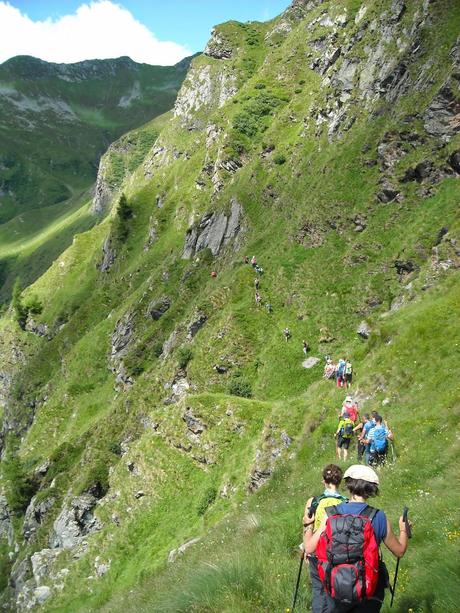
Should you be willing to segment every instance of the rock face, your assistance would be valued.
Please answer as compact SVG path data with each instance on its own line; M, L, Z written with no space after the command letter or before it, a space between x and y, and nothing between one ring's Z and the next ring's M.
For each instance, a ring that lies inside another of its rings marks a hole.
M110 148L106 155L101 158L98 171L94 197L92 202L91 211L94 215L99 215L104 212L114 196L114 186L109 183L106 177L108 168L107 160Z
M53 524L53 533L50 539L50 545L52 549L57 548L69 549L75 547L82 539L86 535L96 530L100 529L101 525L92 512L98 500L90 494L83 494L72 499L69 504L65 506Z
M229 41L225 40L221 32L218 32L215 28L211 32L211 37L204 51L204 54L210 57L217 59L228 59L232 57L233 51L230 45Z
M232 199L231 212L229 216L222 213L209 213L203 216L198 224L189 228L186 235L182 258L189 259L204 249L209 248L214 256L218 255L222 248L226 246L237 237L240 231L240 227L242 210L236 199Z
M158 320L167 312L171 305L171 301L169 297L164 297L160 299L150 302L147 308L147 316L152 318L154 320Z
M200 311L195 314L195 316L188 326L188 330L187 339L191 341L197 333L204 325L208 319L206 314Z
M0 540L5 539L7 540L10 547L13 545L14 536L12 522L12 515L10 511L6 497L4 495L0 495Z
M103 244L102 251L102 259L98 267L101 272L108 272L111 268L114 262L116 257L116 253L113 247L112 242L110 235L105 240Z
M47 513L54 504L55 500L53 496L37 502L37 497L34 497L30 502L25 514L23 526L23 534L25 539L27 540L31 539L42 523Z
M131 385L133 382L132 378L127 374L124 364L123 359L127 352L134 333L133 318L132 313L127 313L117 322L116 327L112 335L110 359L112 372L116 375L116 384Z
M182 418L185 423L186 423L187 427L192 433L197 434L201 434L205 430L207 426L198 418L194 416L192 411L189 407L184 414Z

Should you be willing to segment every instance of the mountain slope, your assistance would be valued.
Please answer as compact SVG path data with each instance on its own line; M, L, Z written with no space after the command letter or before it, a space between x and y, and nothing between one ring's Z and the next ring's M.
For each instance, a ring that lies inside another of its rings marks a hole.
M274 611L288 608L294 585L303 501L320 487L320 468L334 457L333 433L343 393L321 379L322 364L303 368L302 339L309 340L312 357L351 355L356 369L356 393L364 410L381 409L396 434L397 462L382 470L381 506L394 522L406 502L415 521L413 548L403 562L397 611L456 611L455 512L459 497L448 485L456 475L460 328L455 309L459 296L459 194L459 9L448 2L344 2L341 6L296 0L282 16L266 24L229 22L215 29L204 55L194 60L179 94L172 121L165 121L154 145L123 185L128 205L114 207L100 225L80 235L23 297L37 296L44 308L22 332L9 312L1 321L3 432L2 460L4 563L12 584L3 594L21 610L43 600L45 610ZM103 179L114 197L131 161L117 145L107 156ZM255 254L264 271L261 281L262 308L254 304L254 272L243 258ZM369 329L367 341L355 333L363 319ZM291 341L283 340L283 327L291 329ZM307 589L302 589L303 607L310 601Z
M15 224L14 235L3 236L2 247L8 249L10 257L21 255L12 244L28 237L19 230L33 221L35 234L47 228L47 217L40 214L41 210L52 206L59 208L60 213L72 210L76 197L82 206L88 202L87 191L95 180L100 156L113 141L129 130L143 124L171 108L189 66L190 57L173 66L160 67L138 64L127 58L87 61L71 64L54 64L26 56L18 56L0 65L0 135L2 142L0 161L0 222L3 234L9 231L4 224ZM3 298L10 289L11 281L19 271L13 260L1 262L3 279L9 274L9 282L2 292ZM65 239L61 233L61 252L71 241L72 235L79 229L89 229L92 221L90 217L84 226L72 226ZM57 253L50 245L50 255L45 264L50 264ZM24 280L27 284L37 277L26 273ZM46 270L46 266L39 270L40 275Z

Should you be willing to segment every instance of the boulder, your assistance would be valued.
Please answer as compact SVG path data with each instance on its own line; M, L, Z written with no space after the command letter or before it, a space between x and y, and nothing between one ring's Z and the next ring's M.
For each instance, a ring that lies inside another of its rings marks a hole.
M40 605L44 604L46 600L50 597L51 593L51 589L47 586L39 586L34 590L33 594L37 604Z
M302 363L303 368L308 369L310 369L320 362L320 359L316 357L310 357L305 360Z
M53 524L53 533L50 539L50 544L51 548L58 548L69 549L74 547L81 541L83 537L92 532L100 529L101 525L98 519L94 516L93 511L97 501L96 497L90 494L83 494L74 498L66 504Z
M357 329L357 333L360 337L364 339L368 339L371 333L371 329L367 322L364 319L359 325Z
M399 194L399 191L387 182L383 182L381 190L377 194L377 199L381 202L385 204L391 202L395 200Z
M429 134L440 139L445 142L449 142L454 135L460 131L460 101L453 92L450 85L446 84L437 94L423 115L425 131Z
M410 260L395 260L394 265L399 275L402 275L406 273L410 273L416 270L416 266L414 262Z
M460 174L460 150L456 150L458 151L453 152L449 158L449 163L453 169L457 174Z

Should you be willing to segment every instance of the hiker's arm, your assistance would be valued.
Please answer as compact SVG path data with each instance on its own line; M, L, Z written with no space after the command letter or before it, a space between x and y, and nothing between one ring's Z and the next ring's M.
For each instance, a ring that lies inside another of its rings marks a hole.
M391 525L387 518L387 535L384 540L384 542L387 547L395 556L399 558L403 556L407 549L408 542L408 538L405 521L404 521L402 515L399 520L399 537L396 537L392 530Z
M315 522L314 521L314 513L310 518L309 514L311 506L313 502L313 497L312 497L308 499L308 500L305 507L303 521L304 527L306 523L307 524Z
M303 539L305 553L310 554L315 552L317 544L321 535L325 528L327 519L327 515L326 514L319 528L314 532L308 527L304 532L304 541Z
M362 428L363 428L363 424L361 423L359 423L354 429L353 427L353 432L354 432Z

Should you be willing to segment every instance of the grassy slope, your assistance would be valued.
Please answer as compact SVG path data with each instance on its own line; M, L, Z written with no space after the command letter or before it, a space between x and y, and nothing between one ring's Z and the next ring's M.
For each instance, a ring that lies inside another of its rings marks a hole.
M89 552L75 563L67 552L60 555L57 567L71 567L65 591L49 603L48 610L273 611L288 607L296 573L295 548L300 539L299 521L305 499L319 488L319 469L334 456L332 435L343 394L320 380L321 368L302 370L301 339L308 338L314 355L346 353L354 358L359 391L368 410L382 407L397 436L398 462L382 472L382 505L394 523L402 505L407 502L415 520L414 548L403 562L399 611L455 611L455 494L445 486L452 482L458 444L453 426L458 420L458 318L451 317L459 298L458 272L435 272L430 259L439 229L446 225L452 238L460 236L456 206L460 189L457 179L446 179L431 198L421 200L410 185L402 203L383 206L374 202L378 170L362 166L363 157L375 156L376 146L383 133L396 127L415 99L407 96L396 109L369 124L364 114L341 143L302 137L299 122L311 97L318 89L318 77L294 58L306 51L302 23L279 48L272 48L264 67L263 27L227 24L222 31L243 49L232 62L244 86L236 97L212 117L221 126L260 92L260 82L280 100L274 118L261 118L268 128L244 143L248 162L222 191L213 206L227 206L231 195L240 199L246 215L245 253L225 255L212 263L205 256L193 263L179 259L184 235L192 214L196 220L208 207L209 186L202 195L194 185L204 161L203 136L169 124L159 140L191 154L155 170L153 179L143 186L141 169L130 199L135 211L128 240L109 275L101 276L95 268L110 220L77 238L72 246L32 288L45 304L43 322L68 322L51 342L43 342L38 353L28 363L21 396L21 408L32 398L40 400L35 420L22 445L22 458L32 465L51 454L52 466L39 495L63 498L70 485L77 494L109 473L110 491L97 510L105 529L89 539ZM186 370L195 392L178 404L164 406L165 385L177 372L177 352L166 360L155 358L155 347L177 329L179 345L185 343L186 325L198 308L210 319L192 342L193 358ZM110 335L119 316L131 312L137 337L125 362L137 381L128 393L115 392L107 363ZM292 448L283 449L274 478L256 495L247 497L246 488L257 450L269 457L272 447L283 448L280 436L284 430L295 440ZM458 31L459 11L436 15L436 31L445 32L446 47L436 45L431 33L424 44L436 58L431 96L445 77L445 56ZM271 316L253 306L253 275L241 257L254 251L265 270L260 293L275 307ZM324 246L307 250L292 239L303 222L310 221L324 231ZM254 399L240 399L224 393L236 369L253 385ZM199 441L191 440L181 418L187 406L209 426ZM151 298L172 297L172 308L156 323L143 315ZM204 538L172 567L165 564L168 551L198 534ZM415 260L420 269L400 282L391 263L402 254ZM289 160L280 166L258 154L271 141ZM355 330L364 313L374 329L370 342L357 341ZM148 225L156 222L160 238L148 252L144 251ZM420 148L402 160L396 175L428 154ZM103 579L94 579L94 556L112 563ZM239 365L220 376L212 368L220 356ZM357 236L351 219L358 212L367 214L367 230ZM37 535L34 551L46 546L52 515ZM403 294L408 304L388 315L389 300ZM337 338L327 347L318 342L324 326ZM426 559L430 559L430 578L442 576L434 594L427 577ZM130 450L120 461L114 450L122 441ZM201 58L197 61L219 71L219 60ZM280 334L288 324L294 336L287 345ZM129 476L126 461L137 464L140 476ZM202 516L211 489L219 495ZM154 208L157 194L166 194L163 209ZM326 228L330 219L338 220L339 232ZM299 89L288 103L282 95ZM133 495L141 488L147 494L138 500ZM217 269L218 279L210 279L210 270ZM248 38L259 40L245 48ZM445 363L452 365L446 378Z

